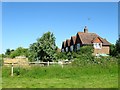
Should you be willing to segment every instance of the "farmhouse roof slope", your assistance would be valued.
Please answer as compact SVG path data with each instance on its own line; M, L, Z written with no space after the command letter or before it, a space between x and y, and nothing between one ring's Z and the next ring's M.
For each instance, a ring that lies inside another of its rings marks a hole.
M110 45L110 44L107 40L102 38L98 35L95 33L87 33L81 32L83 33L79 32L77 34L78 36L81 40L82 44L92 44L94 42L92 42L95 38L99 38L103 45Z

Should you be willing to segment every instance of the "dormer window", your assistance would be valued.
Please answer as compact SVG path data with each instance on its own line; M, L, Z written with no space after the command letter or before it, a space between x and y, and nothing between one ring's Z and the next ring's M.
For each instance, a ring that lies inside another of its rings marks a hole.
M93 43L95 49L101 49L102 47L102 43Z

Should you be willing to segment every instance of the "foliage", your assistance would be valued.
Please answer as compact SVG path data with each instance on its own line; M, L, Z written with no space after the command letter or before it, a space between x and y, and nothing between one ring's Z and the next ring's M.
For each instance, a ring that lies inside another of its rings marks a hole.
M76 58L74 59L78 58L76 59L81 59L85 61L86 60L91 60L91 59L95 57L93 56L92 55L93 51L93 47L91 46L84 46L80 48L80 51L74 52L72 52L72 55L73 59Z
M14 72L13 72L16 76L20 75L20 67L16 67L15 69L14 67Z
M66 52L57 52L56 54L58 55L56 56L58 60L60 59L64 60L62 59L67 59L67 57Z
M92 56L90 57L89 55L89 57L86 55L80 55L80 57L79 58L75 58L73 62L72 63L73 66L78 66L91 65L97 65L97 64L102 66L107 65L105 66L109 65L108 66L110 65L111 66L112 64L115 65L113 64L117 65L118 63L118 59L114 57L109 56L105 57L100 56L102 57L96 57Z
M74 61L72 63L73 66L83 66L87 64L91 64L94 60L94 56L90 55L83 54L81 55L77 55L77 58L74 58Z
M10 49L6 49L5 55L10 55L11 50Z
M28 49L20 47L17 48L17 49L12 52L11 51L10 58L15 58L17 56L24 56L28 57Z
M116 56L117 54L116 50L116 46L113 44L111 44L110 47L110 55L112 56Z
M74 57L72 57L72 53L70 52L68 52L67 55L68 60L70 60Z
M70 60L75 59L80 59L84 60L89 59L90 60L94 58L94 56L92 56L93 51L93 47L91 46L84 46L82 47L81 47L79 51L75 52L74 51L72 52L61 52L57 54L57 57L60 59L66 59Z
M89 55L90 53L90 56L93 52L93 47L91 46L83 46L79 49L81 50L76 53L79 54L88 54Z
M116 50L119 55L120 53L120 37L116 42Z
M55 38L53 33L49 32L45 33L44 33L42 37L37 39L37 42L34 43L30 45L29 50L29 60L32 61L42 60L43 61L51 61L56 60L56 52L57 48L55 44Z
M17 56L24 56L28 57L28 49L27 48L19 47L15 50L11 49L12 50L8 49L6 51L4 55L3 53L3 58L7 57L8 58L15 58Z
M116 57L118 57L119 59L120 55L120 37L116 42L116 44L115 45L111 45L110 48L110 55Z
M15 50L11 49L13 50L7 49L6 50L4 57L10 57L10 54Z

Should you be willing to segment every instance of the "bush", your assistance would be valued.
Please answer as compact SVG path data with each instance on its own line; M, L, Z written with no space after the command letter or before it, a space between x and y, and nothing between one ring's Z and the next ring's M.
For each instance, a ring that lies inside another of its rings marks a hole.
M97 65L98 64L104 66L108 66L118 64L118 58L112 57L111 56L107 57L103 57L95 58L94 56L90 55L79 55L79 58L75 58L73 62L72 61L72 66L78 66L91 65Z
M13 73L18 76L19 74L20 76L20 68L18 67L16 68L14 68L14 72Z
M67 55L66 52L57 52L57 59L67 59Z
M79 58L75 58L73 62L72 63L73 66L81 66L85 65L90 64L94 61L94 57L93 56L81 55L80 54Z
M91 46L84 46L79 49L81 50L76 53L80 54L90 54L90 56L93 52L93 47Z

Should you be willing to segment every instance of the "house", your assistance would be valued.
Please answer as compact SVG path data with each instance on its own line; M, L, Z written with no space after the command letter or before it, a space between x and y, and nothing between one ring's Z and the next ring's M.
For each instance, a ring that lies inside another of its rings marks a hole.
M92 45L94 47L94 51L93 55L100 54L109 54L110 47L110 43L105 39L104 39L95 33L90 33L89 34L88 29L85 25L84 32L77 32L76 36L71 36L71 39L68 39L62 43L62 46L61 51L64 52L75 51L80 50L80 47L88 45Z

